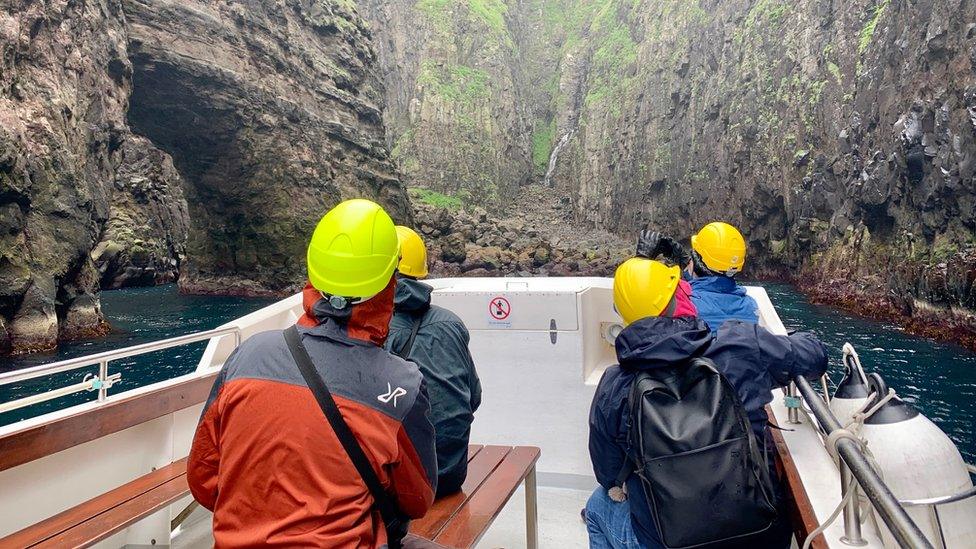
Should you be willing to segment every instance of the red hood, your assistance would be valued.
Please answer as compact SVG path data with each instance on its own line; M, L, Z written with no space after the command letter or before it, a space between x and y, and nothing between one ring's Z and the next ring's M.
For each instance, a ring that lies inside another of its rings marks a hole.
M675 292L676 309L672 317L698 317L697 309L691 300L691 287L689 283L684 280L680 280Z
M298 322L301 326L314 327L331 318L344 325L349 336L364 341L371 342L378 346L383 346L388 336L389 324L393 315L396 281L394 276L390 281L386 288L368 301L352 306L351 311L339 311L329 312L330 307L323 303L316 307L319 302L324 300L320 292L308 282L303 290L303 307L305 312Z

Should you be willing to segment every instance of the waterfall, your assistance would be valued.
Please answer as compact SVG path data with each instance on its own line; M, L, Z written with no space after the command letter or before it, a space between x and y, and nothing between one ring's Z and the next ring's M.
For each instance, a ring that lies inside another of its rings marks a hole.
M558 157L564 147L568 144L573 132L568 132L561 137L551 153L547 169L543 181L543 186L551 186L551 179L557 163Z

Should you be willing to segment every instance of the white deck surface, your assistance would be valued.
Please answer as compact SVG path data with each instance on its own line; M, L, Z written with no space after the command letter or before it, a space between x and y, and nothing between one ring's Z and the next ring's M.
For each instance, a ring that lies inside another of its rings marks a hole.
M539 514L539 547L547 549L587 548L586 528L580 517L580 511L584 506L591 492L587 491L541 487L538 492ZM480 549L512 548L526 547L524 492L520 487L501 514L476 547ZM192 515L178 535L173 539L172 548L177 549L201 549L213 547L213 539L210 528L211 514L203 510L198 510Z

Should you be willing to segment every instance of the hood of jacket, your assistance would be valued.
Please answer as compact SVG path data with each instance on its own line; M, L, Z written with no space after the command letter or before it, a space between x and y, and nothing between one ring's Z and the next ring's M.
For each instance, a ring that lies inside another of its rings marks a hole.
M338 329L353 339L371 343L382 347L388 336L389 324L393 315L396 280L394 276L380 293L366 301L343 309L335 309L308 281L302 293L304 314L298 321L299 325L323 331L323 335L328 331Z
M747 295L745 288L737 284L734 278L723 276L708 276L693 279L690 284L693 292L708 292L741 296Z
M712 342L712 337L706 324L695 317L648 317L631 324L622 331L616 339L615 346L618 360L622 368L639 370L665 367L694 356L702 356Z
M394 304L396 312L416 313L420 313L424 312L430 308L431 296L433 289L430 285L417 280L405 277L398 277L395 294Z

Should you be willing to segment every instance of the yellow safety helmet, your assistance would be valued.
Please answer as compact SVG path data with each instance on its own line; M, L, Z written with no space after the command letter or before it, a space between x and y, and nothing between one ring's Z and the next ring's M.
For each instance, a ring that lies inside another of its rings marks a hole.
M627 260L618 267L614 275L613 290L614 306L627 325L647 317L658 316L667 308L673 297L681 277L681 269L677 266L669 267L658 261L636 257Z
M364 198L343 201L323 216L314 231L307 252L308 277L313 287L330 296L337 296L362 301L373 297L385 288L393 275L399 256L398 238L392 218L377 204Z
M692 248L698 253L706 267L711 270L729 276L733 276L742 270L745 261L746 249L746 243L740 232L732 225L722 222L712 222L703 227L691 240Z
M398 266L398 271L404 275L419 279L428 276L427 254L425 245L420 235L410 228L405 226L396 226L396 230L399 241L401 256Z

